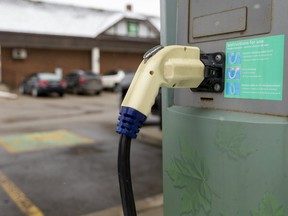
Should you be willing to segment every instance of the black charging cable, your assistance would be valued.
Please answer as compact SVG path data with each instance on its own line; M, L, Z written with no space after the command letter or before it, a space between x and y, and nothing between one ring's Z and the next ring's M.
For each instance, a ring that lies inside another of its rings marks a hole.
M131 142L131 138L128 136L122 134L119 141L118 162L118 173L120 189L122 205L123 207L124 216L137 216L134 197L133 192L131 176L130 167L130 156Z

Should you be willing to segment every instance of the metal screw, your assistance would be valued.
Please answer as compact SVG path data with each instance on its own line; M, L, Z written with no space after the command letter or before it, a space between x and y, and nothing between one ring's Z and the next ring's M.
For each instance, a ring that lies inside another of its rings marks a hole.
M218 53L215 57L215 61L217 62L221 62L222 58L223 57L219 54Z
M215 92L219 92L221 89L221 85L219 83L215 83L213 87L213 88Z

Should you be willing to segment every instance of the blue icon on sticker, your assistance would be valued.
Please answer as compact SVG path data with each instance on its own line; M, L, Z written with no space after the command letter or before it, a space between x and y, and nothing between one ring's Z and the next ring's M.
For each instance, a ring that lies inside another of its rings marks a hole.
M240 83L236 83L232 82L234 83L226 83L226 87L225 92L226 90L226 95L240 95Z
M228 59L228 64L241 64L241 53L239 52L229 52L228 55L227 61Z
M231 68L227 68L226 71L226 79L233 80L240 79L240 76L241 72L240 67L229 67Z

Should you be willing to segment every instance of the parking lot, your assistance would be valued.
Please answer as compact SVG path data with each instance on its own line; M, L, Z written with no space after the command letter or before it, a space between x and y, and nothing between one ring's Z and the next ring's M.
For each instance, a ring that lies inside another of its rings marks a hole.
M104 92L100 96L71 95L67 94L64 98L56 97L42 97L20 96L14 100L0 99L0 216L19 216L23 215L32 216L78 216L88 214L119 205L120 201L116 166L119 135L114 132L117 123L119 103L119 97L116 93ZM146 139L133 140L131 155L131 166L136 200L162 193L162 151L159 146L149 145Z

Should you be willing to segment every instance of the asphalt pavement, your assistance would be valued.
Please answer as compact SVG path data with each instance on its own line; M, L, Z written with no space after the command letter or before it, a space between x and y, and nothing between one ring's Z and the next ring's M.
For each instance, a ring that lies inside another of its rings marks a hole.
M119 135L115 131L118 115L119 97L116 93L105 92L99 96L67 95L62 99L56 96L35 98L28 96L21 96L14 100L0 99L0 216L42 216L76 216L94 214L116 208L120 206L120 200L116 166ZM142 129L138 139L133 140L131 152L131 169L135 196L136 200L142 201L162 194L162 165L161 132L157 126L147 126ZM146 205L145 210L142 209L139 215L148 213L151 209L150 215L156 216L156 211L162 212L162 204L158 202L158 206L152 205ZM157 123L157 118L149 116L148 121Z

